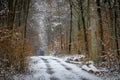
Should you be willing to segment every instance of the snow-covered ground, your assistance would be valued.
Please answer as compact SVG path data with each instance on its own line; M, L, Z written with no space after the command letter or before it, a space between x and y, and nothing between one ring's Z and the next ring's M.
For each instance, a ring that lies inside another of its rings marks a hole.
M30 61L29 66L30 74L28 75L15 76L14 79L17 80L101 80L101 79L92 74L89 73L83 70L79 67L74 64L68 63L67 63L62 59L50 56L33 56L29 59Z

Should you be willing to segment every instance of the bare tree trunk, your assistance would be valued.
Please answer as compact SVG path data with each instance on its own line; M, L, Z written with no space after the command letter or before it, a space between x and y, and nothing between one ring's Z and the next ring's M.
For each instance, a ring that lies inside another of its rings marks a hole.
M95 8L96 7L95 3L96 4L95 0L90 1L92 0L88 1L89 6L88 9L89 13L88 11L88 27L89 25L88 29L89 27L90 42L89 41L90 45L89 47L90 51L89 49L90 53L90 58L96 62L98 61L98 49L97 51L98 47L97 36L96 37L97 29L97 19L96 12L97 12Z
M72 23L73 25L72 19L73 13L72 8L72 4L71 0L69 0L70 4L69 2L70 6L70 25L69 38L69 54L71 54L71 48L72 36Z
M78 20L78 54L80 54L81 53L80 48L80 15L77 17L79 17Z
M9 11L8 20L8 26L11 30L13 27L14 21L16 8L17 2L17 0L15 0L8 2L10 4L8 4L10 12Z
M97 8L98 6L97 10L99 19L100 31L100 38L101 42L100 40L101 44L101 51L102 55L105 55L104 43L103 34L103 29L102 20L101 9L100 4L100 0L97 0Z
M118 23L119 25L118 20L119 15L118 17L119 13L117 13L118 11L117 12L118 8L116 8L117 4L117 0L115 0L114 4L115 10L114 14L115 20L115 29L114 27L115 35L115 39L117 51L117 54L119 57L120 53L119 48L120 50L119 46L119 42L118 35L119 37L118 33L118 29L119 26Z
M85 23L85 19L83 10L82 1L80 1L80 6L82 19L83 25L83 30L84 34L85 46L86 54L89 55L88 43L87 32Z

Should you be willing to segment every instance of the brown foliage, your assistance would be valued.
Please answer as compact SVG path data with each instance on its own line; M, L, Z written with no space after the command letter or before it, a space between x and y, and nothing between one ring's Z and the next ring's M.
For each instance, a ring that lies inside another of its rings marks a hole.
M20 72L20 73L25 71L27 66L27 58L26 60L27 56L31 55L32 51L32 49L29 44L30 43L26 42L22 35L23 35L21 30L22 30L21 28L17 28L15 29L13 30L15 31L11 30L13 31L6 29L4 29L0 31L0 64L1 62L0 67L1 69L6 72L12 72L12 71L16 73L16 72ZM1 71L0 74L2 74Z

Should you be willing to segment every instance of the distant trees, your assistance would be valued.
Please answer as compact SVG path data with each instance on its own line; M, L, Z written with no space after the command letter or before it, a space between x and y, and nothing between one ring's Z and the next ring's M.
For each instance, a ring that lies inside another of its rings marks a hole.
M52 0L54 1L48 1L48 6L49 4L51 12L46 13L50 16L46 17L47 21L47 27L49 34L48 32L48 37L50 41L53 40L52 42L49 42L49 45L56 45L54 41L58 42L59 50L61 47L59 46L64 45L64 47L62 50L66 51L66 53L71 53L69 54L76 53L80 53L78 54L84 53L89 56L89 58L95 61L103 60L105 60L102 58L106 56L104 55L108 55L113 53L115 55L119 55L120 51L120 43L119 34L120 34L118 30L119 30L119 13L119 4L120 4L119 0L109 0L111 1L105 0L73 0L69 0L63 1L65 0L56 1ZM61 4L65 4L68 6L65 6ZM60 5L56 4L59 2ZM68 23L70 24L65 24ZM59 34L61 35L56 35Z
M59 11L58 11L57 7L51 8L52 11L54 8L54 12L51 11L51 17L49 17L49 20L47 24L51 24L58 21L60 18L59 23L61 23L62 24L58 26L50 25L48 26L54 27L52 31L52 32L54 35L51 39L55 39L54 40L52 44L53 49L51 50L57 50L53 46L57 44L58 48L62 51L58 51L57 49L58 52L74 54L74 53L85 54L89 57L87 58L93 60L96 62L103 61L108 61L108 63L110 58L111 59L114 61L118 61L117 65L119 65L119 64L118 59L119 61L120 57L116 57L120 54L120 32L118 31L120 28L119 22L120 16L120 8L119 10L120 4L119 6L120 2L119 0L73 0L65 0L67 1L61 0L61 4L62 3L66 2L64 3L69 6L65 6L64 9L65 10L67 9L66 15L62 10L64 5L63 6L59 6ZM61 50L60 47L59 42L60 44L62 39L62 42L65 47ZM59 34L62 33L66 36L61 35L63 36L61 38L57 38L57 37L61 36L56 34ZM67 20L65 22L70 24L64 24L63 20ZM58 28L58 27L62 27L62 29L60 32ZM58 3L55 1L51 1L51 4L54 4L52 2ZM57 12L59 12L59 14L63 14L61 15L57 15ZM59 43L54 43L54 41L58 42ZM64 14L65 15L65 16L63 19ZM47 36L50 38L49 36L50 34ZM51 7L54 6L52 5L51 5ZM48 44L51 45L51 43ZM56 8L57 10L55 10ZM109 59L107 58L109 57ZM113 58L114 56L114 60ZM55 4L54 5L55 7ZM58 36L55 36L56 35Z
M59 54L69 52L69 48L68 50L69 44L68 46L69 42L68 38L70 38L68 34L70 33L69 29L70 29L68 26L70 22L68 15L69 15L69 9L68 11L69 7L68 9L69 4L65 1L63 0L55 1L57 0L51 0L49 3L47 0L46 4L47 2L48 8L46 10L46 24L48 24L44 27L46 27L47 40L48 52L54 51L56 53L54 54Z

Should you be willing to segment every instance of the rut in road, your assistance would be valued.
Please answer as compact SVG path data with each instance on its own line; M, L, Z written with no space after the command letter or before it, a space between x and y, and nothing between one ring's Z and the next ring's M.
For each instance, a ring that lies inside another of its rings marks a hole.
M52 63L54 60L56 64L57 63L67 71L70 71L68 72L73 73L71 70L73 70L64 64L60 62L62 61L60 61L57 59L49 59ZM40 58L43 60L47 67L47 71L46 72L51 75L54 73L55 73L52 69L48 60L43 58ZM53 77L50 78L50 80L59 80L59 79L53 76ZM84 79L79 79L82 80ZM52 62L52 60L53 60L53 61ZM59 69L58 70L59 72Z
M67 70L74 74L79 75L77 76L81 79L79 80L89 80L85 78L83 78L80 76L78 76L80 75L76 73L71 69L73 68L71 68L61 61L57 59L51 59L54 60L62 66Z
M52 69L47 59L41 58L43 60L47 67L47 71L46 72L51 75L55 72L53 71L52 70ZM50 80L60 80L58 78L54 77L50 77Z
M52 75L54 72L53 70L52 72L52 69L48 61L46 60L48 59L40 58L43 60L47 67L47 72L46 70L47 73Z
M71 69L73 68L71 68L65 64L65 61L64 64L62 60L61 62L59 59L50 59L52 63L54 61L57 63L67 71L68 71L72 74L75 74L78 78L79 76L79 80L88 80L90 79L83 78L78 74ZM44 63L50 63L46 60L48 59L45 59L41 58L46 62ZM53 78L52 80L54 80ZM56 78L55 80L57 80ZM52 60L53 60L53 61L52 62Z

